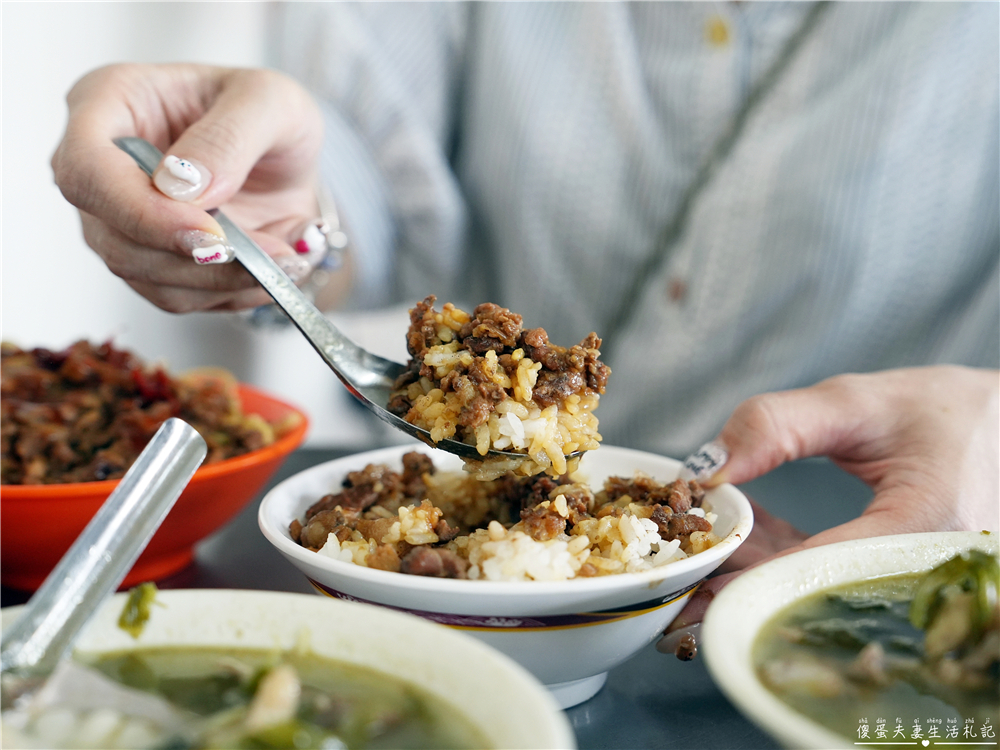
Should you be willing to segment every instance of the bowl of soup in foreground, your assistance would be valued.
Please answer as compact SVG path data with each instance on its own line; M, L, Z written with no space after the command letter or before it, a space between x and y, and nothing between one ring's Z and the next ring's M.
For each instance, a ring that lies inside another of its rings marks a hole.
M988 532L942 532L898 535L830 544L783 557L742 574L718 594L705 616L702 635L708 669L720 688L744 715L788 748L834 749L894 743L926 748L932 744L994 741L998 732L997 664L1000 654L997 632L997 534Z
M123 699L121 704L140 706L148 724L170 710L204 723L206 718L191 713L211 713L212 732L208 744L213 747L364 747L573 748L576 740L566 719L548 692L522 668L474 639L444 627L385 609L299 594L227 590L174 590L157 592L148 620L135 639L117 624L127 597L124 593L112 597L85 628L75 647L74 662L96 666L111 676L170 697L171 705L148 708L145 697ZM92 700L89 688L18 731L12 726L27 719L5 710L4 744L16 734L44 737L36 743L17 747L110 747L128 731L137 738L143 722L126 723L107 699ZM3 609L3 624L10 625L21 608ZM70 728L67 738L53 738L59 727ZM173 734L182 724L168 719ZM224 744L239 736L244 744ZM85 732L99 733L87 740Z
M411 451L432 459L435 469L428 488L461 481L461 460L449 454L419 445L401 446L347 457L313 467L282 482L266 495L259 510L259 525L270 542L308 577L320 594L399 609L463 631L491 645L524 666L552 691L564 709L588 699L603 686L608 670L627 660L657 637L682 608L695 588L743 542L753 525L749 501L731 484L710 490L687 512L680 512L684 500L670 499L678 512L672 512L663 493L657 510L634 508L626 494L604 516L590 504L591 515L583 511L585 489L559 496L560 487L539 485L534 488L532 523L555 524L542 530L545 542L493 525L478 532L482 553L495 555L478 562L479 571L467 570L464 578L397 572L357 563L379 562L365 556L370 548L377 556L387 546L351 541L347 532L336 557L325 553L333 543L323 531L326 547L320 553L294 539L289 527L326 495L343 491L345 480L357 483L346 491L359 496L387 482L402 483L428 476L418 470L382 481L378 468L366 478L356 475L369 466L400 469ZM583 454L578 474L596 494L610 476L626 479L617 488L638 495L643 489L627 484L639 476L658 483L674 483L682 464L674 459L629 449L605 446ZM652 518L659 518L665 528L672 523L699 525L707 518L713 522L713 545L688 555L677 549L678 539L662 539ZM383 542L397 538L398 527L424 512L415 506L413 511L385 510L370 522ZM618 564L634 572L594 573L558 580L549 575L588 563L594 566ZM516 570L523 561L532 579L489 578L500 570ZM452 494L460 502L482 489L473 483ZM606 553L599 561L585 545L599 537ZM334 518L350 496L326 502ZM509 514L527 523L520 497ZM423 533L437 545L438 536L426 529Z

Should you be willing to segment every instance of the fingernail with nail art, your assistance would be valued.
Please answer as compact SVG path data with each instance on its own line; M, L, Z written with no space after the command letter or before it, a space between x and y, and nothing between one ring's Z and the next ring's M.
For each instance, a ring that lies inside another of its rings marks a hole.
M203 193L211 181L211 174L204 166L190 160L180 158L172 155L167 155L154 174L153 181L156 187L165 195L178 201L189 201L193 200Z
M181 243L190 250L195 262L201 265L224 263L231 262L235 257L235 250L223 237L207 232L196 230L183 232L181 239Z
M326 251L326 236L328 231L326 223L321 220L317 220L306 225L301 238L295 243L294 247L297 253L301 255L314 257Z
M727 450L718 442L710 441L691 454L684 460L680 475L681 479L703 481L716 473L728 461L729 455Z
M656 644L656 648L660 653L673 654L682 661L690 661L696 657L698 649L698 638L700 634L701 623L693 623L693 624L665 634Z
M293 282L297 283L306 277L310 273L312 268L308 261L301 257L286 257L274 258L277 264Z
M201 265L229 263L235 258L235 254L232 248L227 245L219 244L203 248L198 248L192 251L192 255L195 261Z

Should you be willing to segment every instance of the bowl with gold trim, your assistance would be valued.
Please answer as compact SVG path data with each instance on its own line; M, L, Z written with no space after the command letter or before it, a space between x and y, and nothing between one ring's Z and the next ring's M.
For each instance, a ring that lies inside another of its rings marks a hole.
M736 488L727 484L707 491L700 506L711 515L717 542L707 549L647 570L556 580L478 580L409 575L337 559L301 545L289 529L318 499L341 490L349 475L373 464L402 472L403 456L416 451L432 459L436 473L462 471L461 459L418 444L366 452L324 463L292 476L273 488L261 502L258 519L263 534L286 559L302 571L320 594L340 599L370 603L403 611L470 633L520 663L546 685L564 708L585 701L599 691L609 671L652 642L679 613L697 586L735 551L752 529L752 510L746 497ZM682 463L660 455L623 448L606 446L583 455L575 480L584 482L597 491L607 478L644 476L666 484L677 479Z

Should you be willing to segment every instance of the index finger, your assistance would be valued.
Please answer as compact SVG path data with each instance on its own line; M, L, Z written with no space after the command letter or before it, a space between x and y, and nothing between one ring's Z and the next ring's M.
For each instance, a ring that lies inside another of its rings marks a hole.
M91 73L79 82L67 97L70 113L65 134L52 158L52 166L57 186L71 204L114 227L139 244L187 254L191 251L184 243L185 232L198 231L225 237L218 223L199 207L173 201L157 191L148 177L129 156L115 146L112 139L123 136L140 136L155 143L169 140L169 130L175 119L154 103L149 81L144 81L137 66L116 66ZM180 76L180 88L191 87L190 76Z

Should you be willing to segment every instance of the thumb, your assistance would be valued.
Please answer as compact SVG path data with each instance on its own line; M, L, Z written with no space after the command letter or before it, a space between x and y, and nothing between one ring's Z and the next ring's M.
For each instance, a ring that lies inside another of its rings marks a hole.
M720 469L702 482L709 487L728 482L736 484L748 482L787 462L811 456L824 455L834 457L851 455L864 441L865 427L874 413L872 403L861 403L865 396L865 390L845 385L842 381L853 376L838 376L808 388L762 394L749 398L737 407L715 440L700 450L700 454L711 453Z
M162 193L176 200L213 208L226 203L242 189L252 192L274 192L297 188L314 189L316 160L322 134L321 118L313 100L296 82L274 71L233 69L217 78L213 102L207 111L188 126L171 146L154 174L154 183Z

